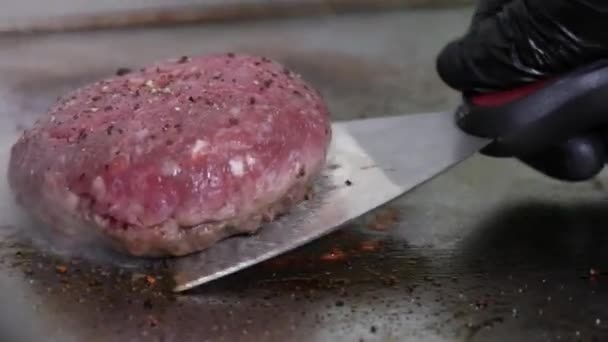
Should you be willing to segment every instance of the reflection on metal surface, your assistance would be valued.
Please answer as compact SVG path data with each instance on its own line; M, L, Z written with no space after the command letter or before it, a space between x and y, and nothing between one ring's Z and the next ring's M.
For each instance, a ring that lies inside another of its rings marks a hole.
M467 158L484 146L489 141L464 135L454 126L451 112L444 112L359 120L334 124L334 135L328 159L328 168L320 180L318 196L310 203L304 204L293 213L274 223L265 226L254 236L231 238L214 245L206 251L175 260L175 291L184 291L276 256L332 232L341 225L370 211L433 177L453 165Z

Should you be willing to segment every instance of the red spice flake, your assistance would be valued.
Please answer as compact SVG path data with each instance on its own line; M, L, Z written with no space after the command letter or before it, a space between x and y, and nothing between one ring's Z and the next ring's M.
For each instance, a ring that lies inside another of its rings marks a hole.
M67 273L68 269L67 266L63 265L57 265L56 268L56 272L62 274L63 274Z
M379 248L380 244L380 241L376 240L371 240L367 241L363 241L361 242L359 247L361 251L367 252L371 252L375 251Z
M159 320L153 316L148 316L147 322L148 320L148 325L151 327L157 327L159 324Z
M148 285L152 286L155 285L156 281L156 278L152 276L148 275L146 275L145 279L148 284Z
M331 251L321 256L321 260L334 262L335 261L341 261L345 259L346 259L346 254L341 250L337 248L335 248Z
M374 230L383 231L387 230L398 221L399 217L397 210L393 208L389 208L382 211L376 215L376 216L369 226L370 229Z

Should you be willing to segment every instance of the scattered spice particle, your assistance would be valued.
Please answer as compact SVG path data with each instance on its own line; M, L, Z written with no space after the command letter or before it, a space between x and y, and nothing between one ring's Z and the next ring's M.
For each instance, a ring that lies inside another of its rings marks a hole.
M378 331L377 330L376 326L372 325L370 328L370 332L373 334L374 334Z
M62 274L63 274L67 273L68 269L67 266L63 265L57 265L56 268L56 272Z
M150 326L151 327L156 327L160 324L159 323L158 319L153 316L149 316L148 319L148 323Z
M85 129L83 129L79 132L78 139L79 141L82 140L86 139L88 134L87 133Z
M235 56L235 54L231 52L226 55L230 58L234 58Z
M341 250L336 248L329 252L321 256L321 260L326 261L340 261L345 259L346 258L346 254Z
M360 250L363 251L368 252L372 252L377 250L380 244L381 243L377 240L369 240L367 241L362 241L360 245Z
M304 167L301 167L298 172L298 175L296 175L300 178L305 176L306 175L306 171Z
M110 111L114 108L110 105L104 107L104 111Z
M345 183L345 185L350 186L353 184L351 180L346 180Z
M252 105L254 105L256 102L255 98L251 97L249 100L249 104Z
M188 99L190 102L195 103L196 102L194 98L191 96L189 96Z
M114 128L114 125L112 124L108 126L106 130L107 135L111 135Z
M389 208L377 214L375 218L370 225L369 228L375 230L384 231L397 222L398 218L398 211L393 208Z
M185 63L189 61L189 58L186 56L182 56L178 61L179 64L181 64Z
M123 67L117 69L116 74L118 76L122 76L127 74L131 72L131 69Z

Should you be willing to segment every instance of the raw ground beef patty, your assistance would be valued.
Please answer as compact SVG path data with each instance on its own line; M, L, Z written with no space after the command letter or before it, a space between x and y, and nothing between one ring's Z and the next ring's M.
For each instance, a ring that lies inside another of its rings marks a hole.
M332 132L328 110L321 96L297 75L272 60L246 55L222 54L163 61L140 70L115 76L78 89L62 98L16 142L12 149L9 170L9 181L19 203L52 228L75 237L79 235L107 237L120 251L139 256L178 256L201 250L228 236L257 231L261 224L285 212L308 195L313 178L323 168Z

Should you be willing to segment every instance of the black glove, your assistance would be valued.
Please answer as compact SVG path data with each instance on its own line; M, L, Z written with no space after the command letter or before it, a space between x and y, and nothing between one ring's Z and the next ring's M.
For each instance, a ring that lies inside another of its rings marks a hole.
M555 77L608 57L608 0L480 0L468 30L463 37L448 44L441 52L437 60L437 71L444 82L469 97L485 93L498 92ZM592 131L574 132L569 137L560 140L535 155L513 156L546 175L563 180L574 181L587 180L601 171L605 164L608 138L604 127L595 127ZM499 156L500 152L494 153L488 150L487 155Z

